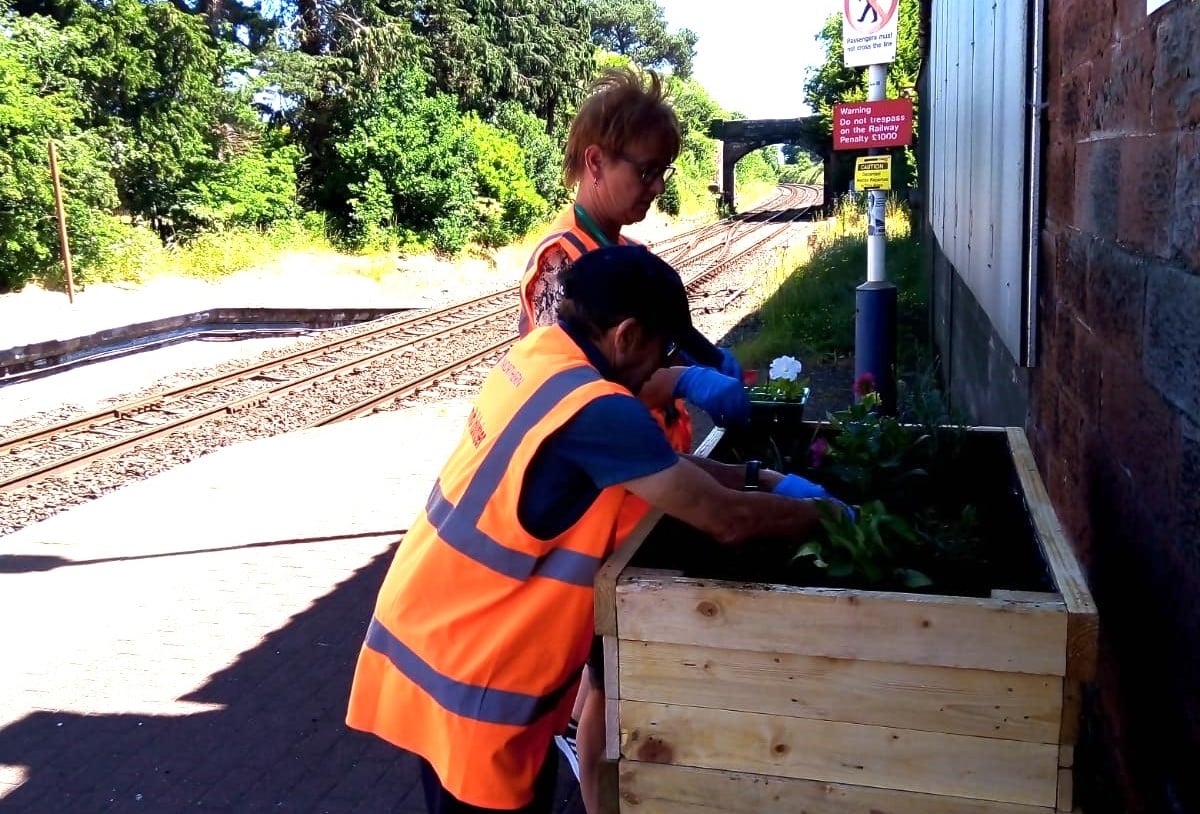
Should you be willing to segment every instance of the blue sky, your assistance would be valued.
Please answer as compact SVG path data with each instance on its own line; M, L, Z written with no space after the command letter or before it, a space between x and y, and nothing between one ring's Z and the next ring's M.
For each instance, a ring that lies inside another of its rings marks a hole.
M840 0L739 0L719 3L714 0L656 0L665 12L669 32L688 27L698 34L697 54L694 64L694 77L723 108L754 118L793 118L811 113L803 99L803 84L808 66L823 63L824 54L814 38L828 16L840 12Z

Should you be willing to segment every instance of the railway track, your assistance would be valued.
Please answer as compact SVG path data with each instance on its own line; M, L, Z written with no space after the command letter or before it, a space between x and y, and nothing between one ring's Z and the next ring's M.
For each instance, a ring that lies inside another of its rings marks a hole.
M0 440L0 508L31 488L49 488L87 477L92 467L136 453L156 458L155 447L188 446L184 460L226 443L221 427L267 424L246 431L239 439L330 424L373 412L466 375L471 381L457 385L467 391L516 339L517 291L514 287L435 311L407 317L376 320L351 335L325 341L261 363ZM680 270L694 302L713 298L704 288L769 246L811 207L820 203L818 189L788 185L759 207L738 217L695 229L651 246Z

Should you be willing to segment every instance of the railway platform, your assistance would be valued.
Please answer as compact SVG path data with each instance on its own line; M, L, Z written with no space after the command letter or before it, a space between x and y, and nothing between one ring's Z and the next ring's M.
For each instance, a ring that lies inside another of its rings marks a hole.
M58 814L70 812L424 812L415 761L374 738L348 729L342 721L353 665L379 583L405 526L416 515L461 428L470 404L465 399L418 406L316 429L234 445L0 538L0 699L0 811ZM564 762L560 768L561 813L582 811Z

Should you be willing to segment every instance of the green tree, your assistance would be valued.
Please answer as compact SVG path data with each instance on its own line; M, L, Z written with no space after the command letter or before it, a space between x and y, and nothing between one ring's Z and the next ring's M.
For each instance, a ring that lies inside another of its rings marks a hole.
M485 246L502 246L525 234L548 214L546 201L538 195L536 187L525 171L522 147L513 136L495 126L481 121L471 113L465 117L465 127L470 137L474 160L476 219L474 239Z
M326 181L326 199L346 202L341 214L351 241L361 244L381 230L398 230L402 239L422 232L430 235L435 249L451 253L462 249L472 236L475 207L474 154L469 134L464 127L454 99L446 94L426 96L428 77L416 68L405 68L384 77L373 93L364 96L347 117L352 126L336 140L337 164ZM380 201L386 199L386 211L380 210Z
M76 84L45 76L38 68L41 54L54 52L64 47L65 37L50 19L39 17L23 19L0 8L0 291L17 289L36 277L56 277L60 257L52 183L48 165L48 141L55 138L60 144L60 168L68 227L68 235L81 283L87 280L102 248L107 212L118 202L111 176L106 146L96 134L82 132L74 123L83 106Z
M687 28L669 34L663 8L654 0L592 0L592 40L599 48L628 57L639 66L659 70L669 67L677 77L690 78L698 36Z

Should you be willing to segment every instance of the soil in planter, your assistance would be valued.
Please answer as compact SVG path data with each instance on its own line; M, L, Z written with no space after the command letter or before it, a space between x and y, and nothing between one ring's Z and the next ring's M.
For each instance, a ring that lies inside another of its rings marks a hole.
M963 452L940 471L931 472L929 480L912 497L914 502L933 507L939 516L958 517L964 505L973 505L977 513L977 545L952 557L943 552L924 561L899 563L923 571L934 583L916 591L932 594L987 597L992 590L1053 591L1053 586L1037 545L1002 432L967 433ZM762 540L735 547L722 546L693 528L670 518L663 519L642 546L630 565L679 571L690 577L799 586L895 590L907 590L895 585L872 585L832 579L806 559L793 562L793 555L804 540ZM739 462L755 456L771 467L781 465L770 456L784 454L783 468L819 481L819 476L805 467L805 452L812 439L812 425L801 425L793 439L773 428L769 442L763 433L727 434L710 457L725 462Z

